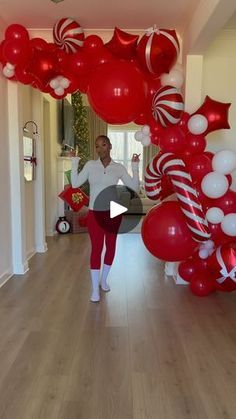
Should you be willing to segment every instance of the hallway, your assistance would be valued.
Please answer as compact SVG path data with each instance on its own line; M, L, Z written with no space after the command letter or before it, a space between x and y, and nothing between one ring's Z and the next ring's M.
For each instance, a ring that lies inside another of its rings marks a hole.
M110 275L111 292L103 295L100 304L89 303L90 286L88 269L89 241L87 234L59 236L48 239L48 253L35 255L30 262L30 271L24 276L15 276L0 289L0 367L1 371L0 386L0 419L198 419L235 419L236 403L235 393L236 383L235 367L236 361L236 316L235 312L236 294L217 293L205 298L198 298L192 295L188 287L175 285L171 278L165 279L163 273L164 265L149 254L145 249L139 234L119 235L116 259Z

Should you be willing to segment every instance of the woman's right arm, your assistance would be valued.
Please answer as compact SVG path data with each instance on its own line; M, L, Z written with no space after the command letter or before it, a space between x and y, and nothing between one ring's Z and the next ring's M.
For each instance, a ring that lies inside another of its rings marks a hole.
M89 172L89 162L86 163L81 171L78 174L78 165L80 158L78 157L72 157L71 159L72 163L71 176L71 182L72 188L76 188L81 186L82 185L88 180Z

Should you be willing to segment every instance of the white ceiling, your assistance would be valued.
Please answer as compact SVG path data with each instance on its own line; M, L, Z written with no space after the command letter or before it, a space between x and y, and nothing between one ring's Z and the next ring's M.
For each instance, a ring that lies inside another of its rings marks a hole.
M12 23L19 23L28 28L43 29L52 28L56 21L63 17L73 17L85 29L112 29L116 26L122 29L145 29L155 24L160 28L174 28L181 34L193 14L195 9L199 2L198 0L174 0L170 1L166 0L98 0L65 0L60 3L55 4L50 0L31 1L27 0L0 0L0 17L6 26Z

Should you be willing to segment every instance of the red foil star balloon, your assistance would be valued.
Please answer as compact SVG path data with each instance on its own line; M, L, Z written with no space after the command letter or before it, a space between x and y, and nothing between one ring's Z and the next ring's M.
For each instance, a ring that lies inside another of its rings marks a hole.
M207 95L201 107L193 114L200 114L206 117L208 121L208 127L205 133L203 134L205 135L213 131L221 129L229 129L230 127L229 123L228 122L228 111L231 104L232 103L224 103L216 101L212 99L208 96Z
M134 35L127 33L116 27L115 28L114 33L112 38L106 45L109 51L119 58L130 59L135 55L136 48L139 36L140 35Z

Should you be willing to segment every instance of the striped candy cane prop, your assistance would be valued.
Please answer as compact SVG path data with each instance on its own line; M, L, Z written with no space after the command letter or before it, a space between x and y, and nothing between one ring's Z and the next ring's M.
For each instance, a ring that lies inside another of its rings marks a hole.
M184 162L172 153L163 153L165 154L155 156L146 168L145 179L145 189L148 197L154 200L159 199L161 191L161 180L164 175L169 175L180 205L182 211L186 219L187 224L192 233L193 239L197 241L205 241L210 238L210 234L207 223L196 191L193 187L193 184L191 176L185 166Z

